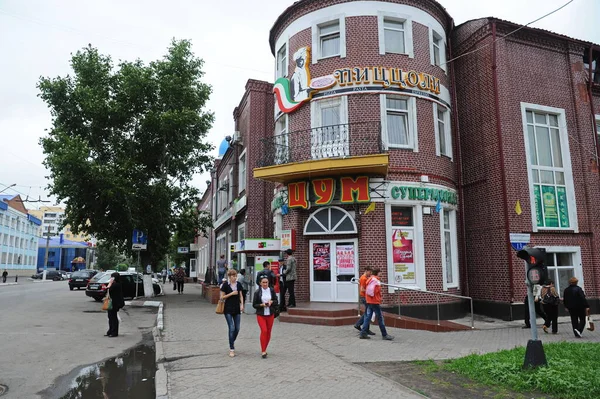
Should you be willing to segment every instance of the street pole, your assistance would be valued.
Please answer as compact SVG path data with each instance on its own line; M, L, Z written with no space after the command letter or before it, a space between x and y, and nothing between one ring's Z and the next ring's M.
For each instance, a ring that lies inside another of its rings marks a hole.
M530 321L531 331L531 338L527 344L523 368L526 369L534 368L547 365L547 361L545 355L542 343L538 338L538 335L536 322L537 316L535 310L535 306L533 292L533 284L526 277L526 282L528 294L528 304ZM527 263L524 268L527 270Z
M48 259L49 244L50 238L50 226L48 226L48 229L46 243L45 254L44 263L43 280L46 280L46 276Z
M140 266L141 268L140 261L140 250L138 250L137 253L137 263L135 280L136 282L136 299L138 298L138 294L139 284L138 279L139 281L139 276L138 274Z

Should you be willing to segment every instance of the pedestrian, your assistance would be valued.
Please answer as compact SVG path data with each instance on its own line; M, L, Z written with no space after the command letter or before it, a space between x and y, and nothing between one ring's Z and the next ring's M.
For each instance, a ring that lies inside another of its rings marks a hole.
M296 308L295 287L295 282L297 278L297 262L292 249L287 249L286 252L287 255L285 273L285 288L289 293L288 308ZM282 296L282 304L285 305L285 296Z
M279 292L279 301L281 305L280 308L281 312L287 311L285 296L287 291L286 280L285 272L287 268L285 260L283 258L279 258L278 262L279 262L278 278ZM276 291L277 294L277 288Z
M8 273L6 269L5 269L2 274L3 283L7 283L6 282L8 276Z
M276 280L276 276L271 270L271 265L269 261L265 261L264 263L263 261L263 270L259 271L257 274L256 284L260 286L262 278L267 278L269 287L274 288Z
M247 299L247 294L249 289L249 285L252 282L250 277L246 275L246 270L242 268L237 276L237 280L240 284L242 288L242 293L244 301L248 300Z
M581 338L586 322L586 316L589 316L590 310L585 294L580 286L578 286L578 280L576 277L572 277L569 281L569 286L564 290L563 297L563 303L569 312L571 319L572 326L574 334L577 338Z
M360 331L362 330L362 326L365 318L367 305L365 295L367 284L368 279L372 276L372 268L369 266L367 266L364 273L361 276L359 280L359 298L360 304L364 306L365 310L358 320L354 326L354 328ZM367 332L368 335L374 335L376 334L369 329Z
M537 317L541 317L544 321L544 325L545 325L547 317L542 308L541 304L541 300L540 296L542 287L538 284L535 284L532 289L534 297L534 306L535 312ZM524 318L525 326L521 327L524 329L528 329L531 328L530 319L528 299L528 294L525 295L524 302Z
M167 270L167 274L169 282L172 282L173 276L172 271L173 270L169 269Z
M263 359L267 358L267 348L270 341L272 328L277 304L277 297L273 288L269 284L269 280L267 277L263 277L259 282L260 288L255 293L253 299L253 307L256 309L257 321L261 331L260 337L261 349L261 355Z
M548 333L548 327L552 326L552 333L557 335L558 329L558 306L560 302L559 294L556 291L553 280L549 280L546 285L542 287L541 294L541 299L543 310L546 316L546 319L543 328L544 333Z
M178 294L183 294L185 277L185 273L184 269L180 266L175 270L174 277Z
M161 273L162 277L163 284L167 283L166 282L167 274L167 272L166 268L163 268Z
M360 339L371 339L367 332L370 326L370 321L373 314L377 316L378 321L383 340L392 340L395 338L388 334L385 327L383 315L382 314L380 305L382 300L381 291L381 283L379 279L379 269L375 268L372 271L372 276L367 280L367 284L365 292L365 296L367 307L365 317L362 326L361 332L359 336Z
M107 311L108 315L109 328L106 334L109 337L117 337L119 334L119 326L118 311L125 306L120 276L118 272L111 273L111 278L108 285L108 293L112 303L112 308Z
M235 349L234 344L240 330L241 314L244 308L244 299L242 287L242 284L237 281L237 271L231 268L227 273L229 281L222 284L220 290L221 291L220 296L221 300L225 300L224 313L228 326L229 336L229 357L235 357Z
M224 281L227 270L227 262L225 259L225 255L221 253L220 258L217 262L217 266L218 278L217 284L219 285Z

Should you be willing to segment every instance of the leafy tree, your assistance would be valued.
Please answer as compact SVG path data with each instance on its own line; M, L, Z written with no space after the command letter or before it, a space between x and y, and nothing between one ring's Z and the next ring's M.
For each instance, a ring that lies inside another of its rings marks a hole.
M77 232L84 229L106 243L130 252L133 228L140 229L148 233L148 251L142 252L142 265L157 262L167 252L171 235L176 229L176 224L197 201L198 190L190 185L192 176L209 168L212 161L208 153L213 148L205 139L215 117L204 109L212 88L201 81L203 61L192 54L190 41L173 41L163 59L144 64L140 59L133 62L122 61L115 67L111 59L90 46L79 51L71 58L72 76L50 78L42 77L38 83L39 95L49 106L52 117L52 128L40 141L45 157L44 163L50 171L50 192L66 204L66 222Z
M211 217L209 213L197 210L193 208L190 208L179 215L179 217L175 224L175 232L171 238L169 252L171 258L175 265L179 265L183 262L189 264L190 254L181 254L177 253L177 247L189 247L190 243L193 243L196 236L201 235L206 236L206 232L212 225Z
M105 270L114 269L116 265L120 262L124 260L124 257L115 246L110 244L104 243L99 243L96 249L97 259L96 264L96 268L100 269L101 268Z

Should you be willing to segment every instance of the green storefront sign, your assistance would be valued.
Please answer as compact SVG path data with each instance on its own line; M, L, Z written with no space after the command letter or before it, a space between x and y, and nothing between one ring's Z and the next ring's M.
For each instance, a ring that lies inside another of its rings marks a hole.
M430 201L446 203L456 205L458 200L456 193L448 190L430 188L426 188L407 186L391 186L391 196L393 199Z
M547 227L566 228L570 227L566 190L564 187L560 187L543 185L535 185L534 190L536 217L536 222L538 227Z

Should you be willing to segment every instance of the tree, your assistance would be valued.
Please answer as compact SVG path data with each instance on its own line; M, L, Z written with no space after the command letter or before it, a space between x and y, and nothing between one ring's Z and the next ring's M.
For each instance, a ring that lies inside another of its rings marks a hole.
M79 51L71 58L72 76L39 79L40 96L49 106L52 117L52 128L40 141L45 157L44 163L50 171L50 192L67 205L65 223L69 223L76 233L83 230L122 250L131 251L132 231L135 227L147 233L149 244L142 264L155 263L168 251L169 240L185 210L197 204L198 190L190 185L192 176L209 168L213 161L208 154L213 146L204 141L215 117L204 109L212 88L201 81L203 61L192 54L190 41L173 41L163 59L145 65L142 61L120 62L116 69L111 59L90 46Z
M169 253L173 262L177 265L180 265L183 261L187 264L190 258L190 254L181 254L177 252L177 247L189 247L190 243L193 243L196 236L202 235L206 236L206 233L211 226L212 228L212 221L209 213L197 210L192 207L181 213L175 224L175 231L171 239Z
M118 250L115 246L105 243L99 243L96 248L97 258L96 264L97 268L106 270L115 269L116 265L123 261L125 258Z

